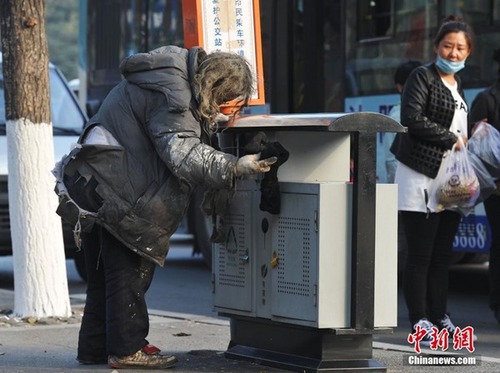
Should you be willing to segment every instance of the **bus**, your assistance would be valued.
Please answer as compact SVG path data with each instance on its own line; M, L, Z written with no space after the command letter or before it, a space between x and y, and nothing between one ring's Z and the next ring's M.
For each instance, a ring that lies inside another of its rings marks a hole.
M260 19L263 56L263 69L266 104L250 108L250 112L279 114L372 111L386 114L401 99L396 91L393 77L396 67L404 61L415 60L425 63L434 59L433 39L441 20L452 14L460 16L471 24L475 32L475 49L461 74L469 106L476 94L497 79L497 67L493 62L493 49L500 47L500 0L435 0L431 1L417 0L260 0ZM92 113L112 87L121 80L118 70L119 61L130 54L147 51L163 45L173 44L183 46L182 0L80 0L80 99ZM487 260L492 235L481 203L467 216L462 219L454 244L454 262L483 262ZM207 226L196 211L189 215L190 226L196 241L195 250L202 252L210 263L211 248L207 244ZM377 158L377 180L382 183L387 181L382 165L386 161L380 151ZM380 133L377 140L378 149L382 148L387 135Z

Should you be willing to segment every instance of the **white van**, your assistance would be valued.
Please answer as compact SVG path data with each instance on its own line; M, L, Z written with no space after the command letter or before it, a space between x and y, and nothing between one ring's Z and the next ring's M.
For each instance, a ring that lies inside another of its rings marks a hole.
M58 160L69 151L71 144L76 142L87 120L87 116L80 106L65 78L56 66L49 64L49 70L51 101L51 116L53 125L55 160ZM0 55L0 255L12 255L9 214L7 181L8 177L5 102L1 53ZM71 229L68 225L64 224L64 239L67 258L74 258L77 269L80 275L85 278L83 253L78 251L74 244Z

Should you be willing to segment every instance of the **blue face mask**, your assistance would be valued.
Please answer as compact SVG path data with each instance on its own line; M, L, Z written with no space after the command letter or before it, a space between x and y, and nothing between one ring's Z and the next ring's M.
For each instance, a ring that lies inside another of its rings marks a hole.
M449 74L453 74L456 73L461 70L465 67L465 60L458 62L451 61L441 58L443 57L437 56L436 65L439 69L445 73Z

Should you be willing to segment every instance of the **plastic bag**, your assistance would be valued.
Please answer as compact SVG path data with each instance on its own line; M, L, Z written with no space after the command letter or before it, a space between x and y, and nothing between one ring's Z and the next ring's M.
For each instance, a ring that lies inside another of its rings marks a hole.
M471 152L479 157L484 162L485 166L493 178L497 179L500 178L500 132L494 127L488 123L484 122L480 122L477 127L474 133L468 141L468 147Z
M469 160L474 170L479 182L480 188L480 194L477 200L476 199L476 204L480 203L487 199L490 195L494 193L497 188L497 186L494 179L489 172L484 163L477 155L467 150L468 152Z
M475 205L480 193L480 185L477 177L469 159L468 153L462 141L461 150L456 150L455 146L444 155L437 175L431 184L429 190L429 200L427 206L431 212L439 212L445 210L453 210L461 213L464 215L468 214Z

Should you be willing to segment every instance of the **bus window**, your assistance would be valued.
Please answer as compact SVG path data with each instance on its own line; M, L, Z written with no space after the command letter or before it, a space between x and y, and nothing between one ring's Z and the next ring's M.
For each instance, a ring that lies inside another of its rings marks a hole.
M391 25L391 1L358 0L358 36L359 40L387 37L387 34Z
M85 66L87 90L83 92L88 100L102 100L113 86L117 84L121 79L118 67L121 60L129 55L140 52L145 52L168 44L183 45L182 0L86 0L88 22L82 28L80 43L86 46L87 55L81 57L86 60Z
M469 0L462 1L459 3L448 0L442 3L441 14L445 15L450 14L456 14L462 17L471 24L475 34L475 49L471 56L466 63L466 67L460 75L466 89L469 88L475 89L488 86L497 77L496 65L491 63L493 50L500 46L500 35L498 31L500 23L500 1L496 0L491 0L480 2ZM473 95L468 95L466 90L466 94L470 103Z
M468 99L473 97L479 88L488 86L496 77L496 66L491 63L493 50L500 45L500 34L497 29L500 24L500 0L491 0L482 2L467 0L459 2L448 0L441 2L413 1L381 1L373 2L360 0L356 3L346 2L346 77L349 77L349 82L346 86L346 98L353 97L388 95L394 93L392 75L398 65L406 60L416 60L424 63L431 62L435 57L433 49L433 38L442 19L452 14L462 17L471 24L476 36L474 52L466 63L466 68L460 73ZM345 105L347 110L352 105ZM359 20L353 23L351 19ZM391 101L384 104L391 105Z
M180 1L176 0L149 0L148 4L149 8L148 17L148 24L147 28L148 32L148 36L147 47L144 49L150 50L165 45L177 45L182 46L184 43L183 37L182 16L182 5Z
M472 25L485 25L483 26L491 25L493 13L491 11L494 1L489 0L479 2L475 0L464 0L459 3L455 1L447 0L442 2L441 14L444 16L451 14L461 14Z

